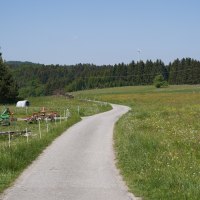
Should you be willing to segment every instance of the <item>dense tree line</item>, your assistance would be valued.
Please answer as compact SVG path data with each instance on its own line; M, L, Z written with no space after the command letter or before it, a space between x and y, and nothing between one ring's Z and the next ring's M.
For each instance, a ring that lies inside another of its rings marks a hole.
M189 58L185 58L181 60L177 59L168 65L166 65L160 60L153 61L149 60L145 62L141 61L137 62L132 61L131 63L127 64L122 63L113 65L108 65L98 66L91 64L79 64L71 66L51 65L45 65L26 62L9 62L7 63L10 67L17 82L20 89L20 96L34 96L58 94L63 94L67 92L86 89L110 87L136 85L147 85L152 84L156 75L162 75L165 81L169 81L170 84L196 84L200 83L200 62Z
M4 62L2 58L2 54L0 52L0 103L10 103L16 100L16 99L18 95L18 88L16 83L13 77L11 72L8 67Z
M172 84L199 84L200 82L200 62L196 60L189 58L184 58L181 60L177 59L172 63L170 63L168 67L169 75L169 83Z

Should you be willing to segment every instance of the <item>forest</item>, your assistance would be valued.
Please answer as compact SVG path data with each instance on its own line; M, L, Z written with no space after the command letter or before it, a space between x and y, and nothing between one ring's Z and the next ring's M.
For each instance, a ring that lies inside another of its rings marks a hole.
M200 61L189 58L184 58L182 59L177 59L167 65L165 65L163 61L159 60L153 61L149 60L145 61L132 62L128 64L121 63L113 65L105 65L99 66L92 64L63 65L47 65L28 62L22 62L14 61L6 62L6 64L10 69L19 89L19 97L38 96L49 95L64 94L72 91L89 89L121 86L142 85L151 85L156 75L162 75L164 79L170 84L176 85L179 84L200 84Z

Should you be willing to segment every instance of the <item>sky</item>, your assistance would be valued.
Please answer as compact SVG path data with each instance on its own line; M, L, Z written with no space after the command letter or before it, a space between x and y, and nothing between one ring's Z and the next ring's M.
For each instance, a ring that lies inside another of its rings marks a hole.
M200 11L200 0L0 0L0 17L1 21L0 32L0 45L4 60L9 61L27 61L44 64L55 64L68 65L82 63L92 63L98 65L124 63L141 60L145 61L149 59L153 60L160 59L167 64L177 58L189 57L200 60Z

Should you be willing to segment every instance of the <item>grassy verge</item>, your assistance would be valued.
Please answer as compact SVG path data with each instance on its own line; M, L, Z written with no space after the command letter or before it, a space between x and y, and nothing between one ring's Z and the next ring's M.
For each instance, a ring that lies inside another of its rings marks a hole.
M31 107L29 107L27 111L22 108L17 108L13 105L9 105L10 110L11 110L15 113L15 117L19 117L22 118L30 115L34 112L38 112L44 105L47 110L57 111L62 117L64 110L69 109L70 113L70 117L66 120L48 123L48 133L47 130L47 122L41 122L41 138L39 132L38 124L27 124L26 122L22 121L13 122L11 125L6 127L0 126L0 131L8 131L25 130L26 128L32 132L32 133L27 142L27 137L21 136L13 136L11 139L11 144L9 148L8 135L4 136L0 135L0 192L1 192L10 185L29 164L38 157L38 156L53 140L61 134L69 127L79 121L81 116L85 116L94 114L108 110L111 108L109 105L103 105L95 103L88 102L75 100L67 100L62 97L41 97L37 98L33 98L29 99L31 103ZM4 106L1 106L2 110Z
M199 121L200 111L200 86L173 86L168 88L159 90L152 87L136 87L118 88L98 91L94 92L90 91L87 93L78 95L95 96L96 99L117 103L129 105L132 109L129 113L122 117L118 122L115 129L115 148L118 161L118 165L124 178L128 185L131 192L146 199L199 199L200 195L200 135L199 137L200 129Z

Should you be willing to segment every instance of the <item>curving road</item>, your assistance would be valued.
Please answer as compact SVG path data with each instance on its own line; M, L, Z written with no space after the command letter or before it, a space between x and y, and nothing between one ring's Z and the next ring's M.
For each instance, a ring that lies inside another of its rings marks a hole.
M73 126L65 132L50 145L28 169L26 169L11 188L7 189L0 199L7 200L87 200L125 200L136 199L133 195L127 192L127 189L120 177L118 171L115 167L112 142L114 123L125 113L130 109L127 106L113 105L113 110L107 112L84 118L82 121Z

